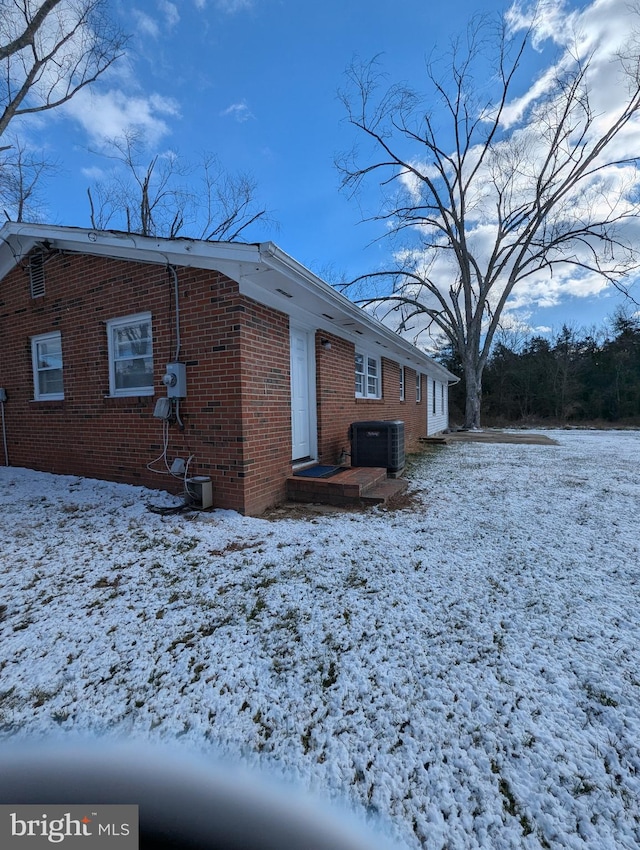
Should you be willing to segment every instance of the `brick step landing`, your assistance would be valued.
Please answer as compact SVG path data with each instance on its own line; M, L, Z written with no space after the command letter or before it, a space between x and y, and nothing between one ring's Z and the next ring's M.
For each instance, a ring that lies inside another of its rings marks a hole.
M386 469L374 467L355 467L344 470L328 479L290 476L287 480L287 497L290 501L326 504L341 506L385 503L391 497L405 491L408 483L402 479L388 478Z

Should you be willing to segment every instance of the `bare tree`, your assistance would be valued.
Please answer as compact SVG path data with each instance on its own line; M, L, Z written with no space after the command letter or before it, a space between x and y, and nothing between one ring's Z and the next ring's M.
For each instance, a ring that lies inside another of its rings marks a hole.
M40 216L42 198L40 192L42 178L57 169L57 164L43 154L30 151L23 142L16 138L11 145L7 146L4 152L0 152L0 209L5 218L18 222L26 220L35 221Z
M176 153L156 154L148 161L143 140L137 132L128 132L122 137L111 140L105 155L117 165L108 177L88 190L92 226L98 229L116 228L149 236L175 237L185 235L204 240L238 240L250 225L267 220L267 211L256 202L257 185L253 178L243 173L232 174L226 171L214 155L206 153L196 165L184 162Z
M0 138L4 135L12 120L20 116L50 110L62 105L105 72L124 51L127 39L109 17L107 0L46 0L42 3L31 0L0 0Z
M429 95L425 98L403 85L387 86L377 61L351 66L343 98L349 120L373 145L366 164L357 148L337 161L345 188L354 194L368 178L377 178L382 192L382 206L365 218L385 223L384 239L393 239L393 263L355 281L362 287L361 300L400 332L444 334L459 355L466 381L465 428L479 428L483 370L507 303L527 285L569 268L576 279L598 276L625 291L624 278L639 264L631 228L639 213L637 159L629 150L632 124L640 107L640 80L637 49L617 54L618 86L625 86L623 106L607 114L594 106L592 81L599 54L586 54L579 37L574 50L563 53L551 70L523 98L522 63L536 26L516 31L503 19L496 28L486 20L473 19L465 36L453 45L442 72L435 63L428 64Z
M97 79L123 52L127 39L107 16L108 0L0 0L0 199L2 212L8 218L20 221L26 216L37 218L39 208L38 197L42 179L57 167L55 162L29 149L25 141L7 132L16 118L56 108L70 100L77 92Z

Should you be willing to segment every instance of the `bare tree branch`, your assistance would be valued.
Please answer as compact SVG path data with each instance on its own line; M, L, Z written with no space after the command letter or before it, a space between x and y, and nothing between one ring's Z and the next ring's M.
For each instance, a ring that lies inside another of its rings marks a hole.
M172 152L154 156L147 162L144 141L138 133L130 132L120 138L111 140L107 152L102 153L116 165L110 175L89 191L92 225L98 229L119 228L149 236L164 236L172 238L182 235L189 235L199 239L237 241L251 225L267 222L267 211L256 203L257 185L251 177L242 173L232 174L226 171L214 155L205 153L200 162L194 165Z
M0 80L0 137L16 117L57 108L71 99L81 90L94 82L123 54L128 39L109 17L107 0L76 0L72 3L50 0L37 4L30 0L0 0L0 61L2 65Z
M353 64L347 72L348 90L341 95L350 122L373 146L363 163L357 148L337 161L343 188L356 197L367 181L376 177L385 197L381 208L364 218L385 223L383 238L392 241L396 261L392 267L361 277L353 284L389 282L363 300L400 330L421 317L423 333L438 328L455 347L465 370L467 393L465 426L479 427L482 373L504 311L515 293L531 280L559 269L574 269L578 276L595 275L625 291L624 278L640 267L637 240L628 228L640 219L640 179L636 172L639 156L621 154L614 144L640 112L640 49L637 44L621 53L620 68L627 74L628 94L625 104L606 119L593 110L590 87L597 53L584 56L577 35L575 51L565 51L545 82L516 112L524 57L536 27L536 20L522 34L511 34L504 21L493 31L486 20L472 20L465 40L455 42L443 73L431 62L427 72L432 94L422 97L405 86L387 86L377 58L367 64ZM423 104L440 103L439 114ZM483 85L478 85L475 73L484 73ZM495 69L486 84L488 65ZM491 92L483 102L477 92Z

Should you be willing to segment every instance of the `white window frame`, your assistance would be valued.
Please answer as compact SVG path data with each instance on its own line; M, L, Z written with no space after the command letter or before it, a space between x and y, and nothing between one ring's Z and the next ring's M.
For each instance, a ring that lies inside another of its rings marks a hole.
M437 393L436 392L437 387L437 383L435 379L433 379L433 390L432 411L433 415L436 415L436 404L437 406L436 397Z
M400 365L399 370L399 395L400 401L405 401L405 367Z
M416 404L421 403L422 399L422 376L420 372L416 372Z
M106 326L107 332L109 367L109 378L110 396L115 397L148 396L154 395L153 374L153 333L151 312L147 312L121 317L107 321ZM150 324L149 353L144 355L122 356L117 355L115 343L115 332L123 327L139 325L146 322ZM117 372L116 367L116 362L132 361L138 359L151 359L151 384L140 385L136 387L118 387L116 383Z
M441 389L441 414L445 414L445 402L444 383L443 381L440 385Z
M51 400L60 400L64 399L64 389L60 392L47 393L40 390L40 375L46 371L60 371L62 381L64 381L64 368L62 354L61 331L56 331L31 337L32 366L33 370L34 399L38 401ZM42 366L40 362L39 346L44 343L55 341L59 342L60 354L60 366L50 367L46 365Z
M355 352L355 398L382 399L382 385L381 358L362 350L357 349ZM362 366L362 370L358 370L358 365ZM359 357L361 361L359 365Z

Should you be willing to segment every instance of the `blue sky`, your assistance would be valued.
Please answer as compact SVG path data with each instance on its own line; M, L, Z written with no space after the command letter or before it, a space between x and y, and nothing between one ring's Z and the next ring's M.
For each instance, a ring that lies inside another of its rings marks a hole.
M259 200L268 207L278 225L249 232L251 241L273 240L295 258L327 278L352 277L377 268L389 255L389 246L373 240L382 233L382 225L360 224L360 206L340 192L334 157L359 141L355 130L348 125L337 91L345 83L344 70L356 54L367 60L380 53L390 80L420 85L428 55L445 49L451 36L461 31L473 12L500 12L506 5L494 1L445 3L422 0L347 0L318 3L286 0L135 0L131 3L112 0L113 12L132 35L128 56L89 93L72 101L68 108L32 121L27 126L60 162L60 174L49 183L47 216L56 223L89 226L89 208L86 191L100 171L108 171L110 162L98 154L108 136L118 136L128 124L137 127L148 141L149 153L173 151L194 159L204 149L215 153L229 170L249 171L257 179ZM569 293L554 296L552 306L529 305L520 315L529 327L559 329L564 321L577 326L600 324L619 301L612 290L585 299ZM548 57L543 50L530 56L532 79ZM572 3L573 8L586 8L588 3Z

